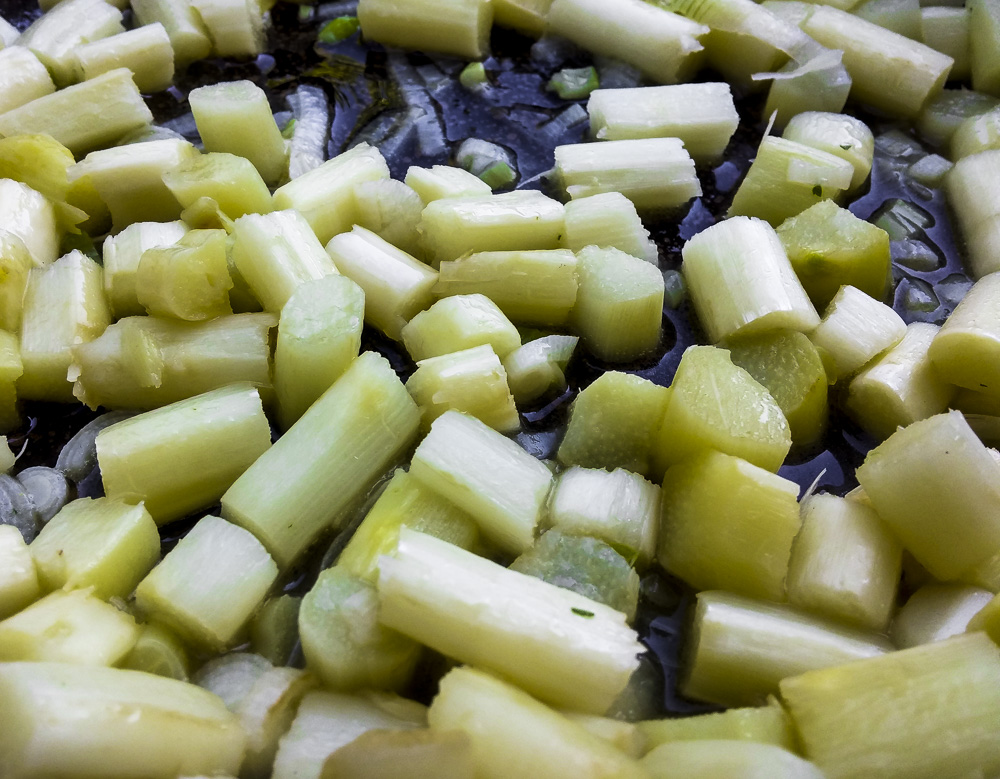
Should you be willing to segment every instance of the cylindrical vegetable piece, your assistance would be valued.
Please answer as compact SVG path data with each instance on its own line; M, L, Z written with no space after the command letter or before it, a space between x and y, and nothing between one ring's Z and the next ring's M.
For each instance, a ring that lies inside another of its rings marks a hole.
M443 298L415 316L402 328L402 338L407 351L415 362L434 357L488 344L499 357L504 358L521 345L521 337L516 328L492 300L481 294L466 294Z
M19 256L25 248L37 267L53 263L59 256L59 243L61 235L52 203L41 193L19 181L11 179L0 179L0 221L6 234L2 244L4 254L9 257L12 265L20 266Z
M347 510L365 495L373 482L387 470L417 435L421 413L386 360L373 352L366 352L353 361L345 373L319 398L279 441L238 479L222 498L222 515L253 532L261 539L282 568L289 566L320 534L344 519Z
M0 525L0 621L17 612L37 599L41 593L34 562L20 530L12 525Z
M992 273L976 282L946 321L932 341L928 354L941 376L946 377L949 383L990 394L1000 394L1000 273Z
M625 615L576 593L511 570L435 538L403 528L395 556L381 558L378 588L382 623L456 659L502 675L545 702L590 713L605 713L638 664L637 652L642 651L634 631L625 624Z
M165 222L139 222L130 225L116 235L105 238L102 251L104 272L103 277L104 289L115 319L144 314L144 309L138 300L135 287L138 268L143 253L148 249L175 244L187 233L188 227L183 221Z
M47 70L34 53L25 47L13 46L0 50L0 114L10 111L35 99L50 94L56 90Z
M673 742L655 748L641 760L643 767L659 779L712 779L723 776L760 777L775 777L780 776L784 779L823 779L827 776L812 763L797 756L793 751L769 744L761 744L743 741L706 739L702 740Z
M162 91L171 85L174 75L174 53L169 36L163 24L156 22L106 38L84 44L76 49L75 54L84 81L119 67L127 67L133 74L133 78L138 89L145 93Z
M173 246L152 248L143 253L135 277L137 299L151 315L169 317L189 321L201 321L232 313L229 297L233 282L228 269L226 250L227 234L223 229L191 230Z
M98 460L106 493L109 497L144 502L146 508L159 525L212 504L270 446L270 430L257 390L250 386L237 384L200 395L127 419L101 431L97 437Z
M943 640L967 632L972 619L993 599L994 594L988 590L961 584L942 584L928 583L912 594L893 619L890 635L896 646L902 649Z
M612 247L654 264L658 261L658 250L642 223L634 205L620 192L609 192L572 200L565 206L565 234L563 245L572 251L577 252L588 246Z
M822 112L803 112L791 119L783 132L782 137L811 146L847 160L855 169L848 192L856 191L867 179L871 171L874 153L874 138L871 131L863 121L845 114Z
M263 52L266 46L263 5L255 0L191 0L191 4L207 29L212 42L213 53L220 57L253 57Z
M181 66L208 57L211 51L212 44L204 24L188 0L132 0L131 6L139 24L147 26L157 22L161 23L167 31L174 54L176 65Z
M175 169L164 174L163 180L183 208L194 206L201 197L211 197L224 214L232 219L236 219L248 213L266 213L272 210L271 196L261 176L250 161L242 157L221 152L210 152L187 160Z
M190 93L189 100L199 133L204 143L206 151L227 152L250 159L267 184L276 184L287 171L287 155L284 140L274 119L265 92L251 81L233 81L197 88Z
M683 249L683 270L696 311L711 340L716 342L738 333L745 334L785 328L807 332L819 324L819 317L798 280L776 233L765 221L747 218L731 218L706 229L687 242Z
M623 60L659 83L673 84L683 80L701 65L704 49L698 39L708 34L709 28L666 10L638 0L621 0L613 5L597 0L555 0L548 12L546 31L569 39L595 53Z
M391 0L360 0L357 13L364 38L389 46L434 51L477 60L486 56L489 43L489 33L493 20L493 6L489 0L409 0L404 4Z
M968 7L970 16L969 25L972 82L974 90L1000 96L1000 67L998 63L1000 52L1000 4L995 0L969 0Z

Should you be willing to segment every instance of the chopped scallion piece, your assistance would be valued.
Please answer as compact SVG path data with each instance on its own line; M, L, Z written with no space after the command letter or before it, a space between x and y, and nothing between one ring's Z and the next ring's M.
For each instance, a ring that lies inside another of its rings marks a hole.
M459 82L467 90L474 91L488 83L485 67L482 62L471 62L463 69L459 75Z
M548 82L547 90L556 92L561 99L572 100L585 98L593 91L599 87L598 73L592 65L584 68L565 68L557 72Z
M336 44L349 38L357 32L359 28L359 22L357 17L344 15L333 19L326 23L320 30L317 37L318 42L326 44Z

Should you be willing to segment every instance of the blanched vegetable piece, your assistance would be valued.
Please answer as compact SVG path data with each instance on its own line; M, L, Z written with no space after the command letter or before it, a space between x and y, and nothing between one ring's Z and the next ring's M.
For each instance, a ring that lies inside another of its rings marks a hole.
M190 668L190 660L187 648L174 631L156 622L150 622L141 626L139 636L131 651L122 662L120 667L187 682Z
M648 474L658 431L668 403L670 390L638 376L608 370L579 393L572 404L566 432L557 452L557 458L563 465L578 465L589 468L620 468L640 474Z
M669 401L655 440L653 471L659 475L672 465L710 449L736 456L767 470L777 471L791 447L790 429L782 411L769 392L744 369L733 364L728 351L712 346L693 346L685 350L671 385Z
M227 236L223 229L189 231L174 245L149 249L143 253L135 275L136 297L152 316L171 317L187 321L201 321L232 313L229 297L233 284L228 268L226 253Z
M846 403L847 412L857 420L866 431L880 438L887 438L900 426L905 426L946 410L954 393L954 386L946 383L935 369L929 357L929 348L939 330L937 326L928 323L914 322L909 324L903 337L899 342L856 375L849 385Z
M489 43L489 33L493 19L493 5L487 0L410 0L404 7L390 0L361 0L357 13L364 37L387 46L440 52L470 59L479 60L487 55Z
M207 29L212 42L213 53L220 57L253 57L263 52L266 47L266 37L264 11L257 0L191 0L191 4Z
M47 69L30 49L19 46L12 46L0 50L0 114L15 109L37 98L50 94L56 90Z
M812 763L799 757L791 751L771 744L760 744L742 741L716 740L676 742L658 746L641 760L641 765L656 779L712 779L719 776L739 776L745 779L767 779L778 776L788 779L823 779L826 775Z
M608 192L571 200L565 207L565 234L562 245L576 253L588 246L612 247L654 264L658 261L658 250L642 223L633 203L619 192Z
M323 765L332 754L364 733L370 731L409 731L426 726L426 707L394 695L371 693L365 696L321 691L312 691L303 698L290 728L280 741L271 779L319 779L323 774Z
M366 352L352 362L348 369L265 454L256 460L221 498L223 516L250 530L262 540L281 568L287 568L316 538L345 521L349 509L364 497L374 482L388 470L413 441L419 428L420 412L386 359L372 352Z
M472 759L479 777L497 779L523 773L541 779L555 779L569 775L589 779L614 776L623 779L639 779L646 775L636 763L602 739L592 735L583 728L514 686L481 671L466 667L453 670L442 680L440 692L432 703L428 715L432 730L444 732L458 730L466 734L472 742Z
M106 238L102 247L104 289L115 319L146 313L138 300L136 290L136 276L143 253L149 249L176 244L189 230L182 221L164 222L140 222L131 224L116 235Z
M912 424L898 431L869 453L865 461L857 470L857 477L876 511L898 537L906 549L936 578L942 581L954 579L992 555L1000 546L1000 465L971 429L960 412L951 411ZM963 489L955 490L954 484L961 484Z
M73 398L73 387L67 375L73 360L71 349L98 337L110 323L110 314L103 293L102 268L80 252L74 250L49 266L31 269L25 294L20 347L24 372L17 381L18 396L22 398L68 402Z
M729 741L736 740L775 745L791 751L797 749L796 738L789 715L775 698L769 698L766 706L733 708L726 711L686 717L647 720L637 723L638 729L646 739L648 747L653 748L662 744L683 741L720 739Z
M803 742L805 754L829 776L923 779L945 775L991 775L1000 767L1000 749L993 728L1000 714L1000 652L984 633L977 633L816 671L781 681L781 692Z
M356 225L351 232L334 236L326 246L326 250L339 271L354 281L364 290L365 298L364 314L367 322L395 340L402 340L401 330L413 316L430 306L433 299L432 291L439 275L431 268L372 232Z
M280 422L283 429L290 427L344 372L360 350L365 301L364 291L353 281L345 276L330 275L319 279L304 282L297 287L281 311L274 357L274 381Z
M939 374L952 384L992 394L1000 394L1000 282L1000 273L991 273L976 282L945 322L931 344L928 354Z
M398 542L400 529L404 526L432 535L469 551L478 552L481 546L480 533L475 522L467 512L423 484L409 472L399 469L394 474L337 559L337 566L358 577L373 582L377 580L379 558L394 551Z
M951 52L947 52L925 40L922 35L921 10L919 0L865 0L850 10L853 14L912 40L921 41L937 51L953 56ZM952 67L949 78L953 80L961 78Z
M274 208L279 209L294 209L302 215L312 228L321 244L325 244L335 235L349 230L357 220L354 188L364 182L389 178L388 165L379 150L363 142L353 148L328 160L318 167L283 185L274 192Z
M409 355L415 362L488 344L499 357L503 358L521 345L521 337L516 328L492 300L480 293L450 296L437 301L427 309L415 315L402 329L402 339Z
M943 640L966 632L973 617L992 600L994 594L985 589L957 584L931 584L924 585L912 594L896 615L891 626L890 636L898 648L902 649Z
M90 79L116 68L127 67L132 73L137 88L144 93L158 92L166 89L172 84L174 76L174 53L170 38L164 25L157 22L129 30L112 36L80 45L74 50L75 65L81 81Z
M159 560L159 536L152 518L142 505L129 505L120 500L83 498L69 503L45 525L29 548L44 590L92 588L98 597L106 599L113 597L127 598L138 583Z
M250 636L251 648L274 665L283 666L288 664L292 654L298 644L298 615L301 605L302 597L284 594L266 599L254 616L250 625Z
M374 233L394 246L419 259L423 253L420 234L418 229L424 204L420 195L405 183L392 179L378 179L357 184L354 189L355 203L357 210L356 224Z
M901 570L902 550L899 542L872 508L860 502L825 494L814 494L803 500L801 507L803 525L793 544L786 585L789 603L822 616L874 631L884 631L894 608Z
M257 169L264 181L270 185L276 184L287 171L287 152L284 140L274 120L265 92L253 82L244 80L216 84L193 89L188 97L200 136L207 152L227 152L248 159ZM289 207L275 202L277 208Z
M0 622L0 663L22 661L61 662L95 666L114 666L127 655L137 640L139 630L131 615L93 596L89 590L58 590L49 594L20 611Z
M658 83L673 84L684 80L702 64L704 48L698 40L710 32L708 27L640 0L625 0L610 6L598 0L555 0L550 7L546 21L546 33L567 38L594 53L622 60L633 66Z
M573 336L551 335L535 339L509 353L503 360L511 392L518 404L530 403L552 391L557 392L566 389L567 381L564 373L580 338Z
M856 192L868 178L872 167L874 151L874 138L871 131L863 121L845 114L816 111L803 113L791 118L781 137L820 149L847 160L855 169L848 192Z
M1000 95L1000 69L997 65L997 56L1000 51L1000 5L994 0L970 0L968 5L969 13L969 45L971 57L972 89L994 95Z
M201 648L219 651L231 646L277 577L278 568L263 546L247 531L217 517L205 516L191 529L136 588L136 606L147 617L154 618L171 627Z
M819 317L797 277L774 229L762 220L737 216L716 224L697 234L684 245L682 270L699 320L713 343L734 335L787 328L807 332L819 324Z
M424 208L420 228L428 257L436 266L443 261L456 260L471 252L525 251L558 248L565 229L563 205L535 190L521 190L495 195L452 197L433 200Z
M777 693L781 679L813 669L833 667L889 652L895 648L883 636L844 627L840 623L820 619L785 605L758 601L719 591L698 593L691 631L685 645L685 670L678 689L686 696L727 706L760 705L770 695Z
M41 593L34 562L27 545L19 529L12 525L0 525L0 621L16 613L37 599Z
M406 173L405 184L417 192L425 205L434 200L453 197L491 195L491 188L478 177L462 168L445 165L435 165L429 168L411 166Z
M21 239L16 235L4 229L0 229L0 330L14 333L20 330L24 293L28 282L29 272L35 265L32 257Z
M168 187L183 208L192 207L201 197L210 197L217 203L220 210L231 219L236 219L248 213L269 213L272 209L271 195L259 173L250 161L243 157L222 152L210 152L187 159L179 166L163 175L164 184Z
M601 359L612 362L631 362L655 350L660 341L664 292L663 276L656 266L616 249L587 246L578 253L578 289L573 311L573 324L588 349Z
M921 137L938 147L946 149L957 128L968 118L986 113L1000 105L1000 99L984 93L964 88L958 89L943 89L936 96L929 99L914 123Z
M17 336L13 333L0 329L0 431L7 432L16 429L20 424L21 419L16 387L16 382L23 372L23 367L20 355Z
M141 501L159 526L216 502L241 474L270 447L270 430L257 389L245 384L234 384L123 420L101 431L97 436L96 444L105 492L110 497L132 502ZM161 467L165 457L173 464L169 469Z
M148 126L152 121L152 114L142 99L128 69L119 68L84 82L38 98L0 116L0 137L21 134L48 134L78 155L109 145L128 132Z
M244 755L246 737L238 722L217 697L188 684L140 672L92 667L84 672L76 665L57 663L14 663L0 665L0 707L20 724L18 728L4 728L0 736L0 770L11 779L37 779L41 777L71 776L83 779L121 779L139 774L154 779L170 779L186 773L235 773Z
M555 174L570 198L575 199L616 191L628 198L640 212L667 212L702 194L701 186L696 174L694 161L679 138L648 138L644 139L610 141L598 144L585 143L557 146L555 150Z
M321 779L334 779L345 776L358 777L385 777L406 775L409 779L474 779L470 738L458 730L435 731L428 728L406 730L373 730L363 733L348 744L339 748L324 761Z
M478 419L494 429L504 433L511 433L520 429L520 421L504 368L496 354L488 344L419 361L416 370L406 382L406 388L423 411L423 424L427 426L450 408Z
M782 128L795 116L806 111L841 112L846 104L853 81L842 63L842 53L819 45L810 39L796 58L791 60L779 69L772 80L763 114L771 117L776 114L775 127Z
M167 31L174 53L175 63L179 67L207 57L211 53L212 44L205 25L188 0L133 0L131 7L139 24L145 26L160 22Z
M1000 597L994 596L984 607L977 612L969 622L967 628L967 632L971 632L979 630L983 630L998 644L1000 644Z
M413 455L409 472L424 484L469 513L487 538L509 553L518 554L532 546L536 528L542 517L553 479L551 471L517 444L473 417L449 409L435 420Z
M720 589L776 601L785 600L784 581L787 572L792 543L800 527L796 484L738 458L715 451L709 451L688 458L668 470L663 481L663 505L656 558L664 568L699 589Z
M382 557L378 587L382 622L453 658L503 675L529 693L548 703L591 713L604 713L622 690L638 663L637 654L641 649L635 634L625 623L625 615L570 591L508 569L438 539L404 528L394 557Z
M327 689L345 692L361 690L399 690L408 686L421 653L421 646L410 638L379 624L379 605L375 585L350 573L339 565L322 571L312 589L304 596L298 618L300 640L308 670L317 675Z
M26 184L10 179L0 179L0 217L4 231L20 240L37 266L49 265L58 258L60 234L55 211L51 202L43 195ZM6 239L5 252L15 253L19 247L10 245L10 239Z
M955 62L949 75L949 80L964 81L971 76L970 28L970 15L968 9L963 7L935 7L920 8L920 39L930 47L953 58Z
M270 389L270 353L268 333L276 324L275 316L267 313L226 316L200 323L190 323L154 317L128 317L110 326L94 341L74 347L73 359L78 378L74 390L76 397L92 407L131 408L155 408L237 382L249 382L264 392Z

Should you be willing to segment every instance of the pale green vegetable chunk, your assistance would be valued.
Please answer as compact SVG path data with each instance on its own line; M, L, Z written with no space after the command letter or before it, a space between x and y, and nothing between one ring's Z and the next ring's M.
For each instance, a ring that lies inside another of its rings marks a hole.
M945 322L932 341L928 354L939 374L952 384L993 395L1000 394L1000 273L992 273L976 282Z
M136 605L141 612L165 623L201 647L219 651L233 644L242 628L260 604L277 577L278 569L264 547L247 531L217 517L206 516L177 544L136 588Z
M642 650L635 633L625 623L625 615L573 592L511 570L435 538L403 528L395 556L382 558L378 585L381 622L453 658L499 674L549 704L602 715L624 688L638 664L637 653Z
M244 755L246 736L238 722L216 696L186 683L134 671L95 667L82 674L78 666L59 663L16 663L0 665L0 708L19 725L0 730L0 772L11 779L48 779L59 775L85 779L125 779L139 775L153 779L172 779L186 773L235 773Z
M24 247L12 243L10 238L5 239L4 254L14 253L23 248L27 250L35 265L42 266L50 264L58 258L60 234L57 225L56 213L52 204L42 193L17 180L0 178L0 215L5 233L20 240Z
M157 22L81 45L75 51L76 67L82 76L81 80L87 80L119 67L127 67L132 72L137 88L144 93L158 92L167 89L172 83L174 76L174 53L169 36L163 24Z
M131 651L122 662L121 667L187 682L190 669L190 658L187 648L174 631L156 622L151 622L141 626L139 635Z
M10 111L35 99L55 92L55 87L48 71L35 54L25 47L12 46L0 50L0 114Z
M191 230L172 246L152 248L143 253L135 275L136 297L151 315L169 317L189 321L201 321L232 313L229 292L234 286L227 264L226 247L227 237L224 229Z
M17 379L23 374L23 369L17 335L5 330L0 330L0 431L7 432L17 429L20 425L21 419L16 387Z
M489 0L410 0L404 5L388 0L362 0L358 7L358 18L365 38L389 46L434 51L477 60L486 56L489 44L489 32L492 25L494 10Z
M847 114L815 111L809 111L794 116L785 127L782 137L817 148L847 160L855 167L848 193L857 191L870 175L874 152L874 138L872 132L864 122Z
M334 779L345 776L359 777L394 776L404 775L410 779L475 779L470 738L458 730L435 731L426 728L407 730L374 730L364 733L332 754L324 763L321 779Z
M567 385L565 374L566 367L571 359L579 340L577 336L551 335L537 338L512 351L502 360L512 395L517 403L526 404L539 399L551 391L563 391Z
M441 690L429 709L428 715L431 728L436 731L458 730L467 734L472 743L472 759L478 778L497 779L519 774L546 779L571 776L589 779L614 776L623 779L640 779L647 776L637 763L604 741L514 686L473 668L459 668L450 672L441 682Z
M445 165L436 165L429 168L411 166L406 173L405 184L417 192L425 205L434 200L451 197L491 195L490 186L473 174L461 168Z
M966 632L972 619L993 599L993 593L987 590L965 585L928 583L912 594L896 615L889 634L896 646L902 649L943 640Z
M220 57L253 57L263 52L267 44L264 11L261 4L253 0L190 0L192 6L207 29L212 42L213 53Z
M1000 4L993 0L970 0L968 7L970 16L969 21L969 45L971 56L972 85L975 90L996 95L1000 92L1000 67L996 64L1000 50Z
M645 738L650 748L679 741L706 740L736 740L775 745L791 751L797 748L795 735L789 715L775 698L769 698L766 706L734 708L721 712L685 717L647 720L637 723L638 728Z
M521 346L521 337L516 328L492 300L480 293L444 297L425 310L413 316L402 329L402 341L414 362L487 344L502 359Z
M117 234L105 239L102 249L104 290L115 318L144 314L145 310L138 300L136 289L136 277L142 256L146 250L176 244L188 231L187 225L180 221L167 222L141 222L133 223Z
M108 498L91 499L85 498L70 502L48 522L29 547L42 585L46 590L93 588L96 595L102 598L118 597L127 598L138 583L159 560L160 541L155 522L142 505L129 505L121 501Z
M53 592L0 622L0 663L22 661L61 662L92 666L114 666L130 652L138 637L139 629L131 615L97 598L88 590L57 591Z
M188 0L133 0L131 6L139 24L145 26L158 22L162 24L168 33L176 64L182 66L207 57L211 51L212 45L206 27Z
M13 333L20 332L24 293L28 282L29 272L34 266L34 260L22 240L16 235L4 229L0 229L0 329Z
M1000 770L1000 747L995 736L995 724L1000 716L1000 652L985 634L977 633L818 671L783 680L780 688L803 742L805 755L818 765L828 777L845 779L877 776L889 779L929 779L945 776L990 776Z
M699 589L720 589L777 601L784 601L784 580L787 572L792 542L800 527L796 484L738 458L715 451L709 451L685 460L669 469L663 480L663 505L657 557L662 567Z
M771 744L759 744L742 741L717 740L684 741L658 746L642 759L641 764L656 779L714 779L721 776L738 776L744 779L770 779L779 775L785 779L825 779L825 774L812 763L799 757L791 751Z
M878 514L890 527L908 551L936 578L943 581L954 579L991 556L1000 546L1000 465L971 429L960 412L951 411L912 424L895 433L868 454L865 461L857 470L857 478Z
M576 253L588 246L612 247L654 264L658 262L658 248L650 238L632 202L619 192L607 192L571 200L565 207L565 233L562 245Z
M221 212L233 220L250 213L266 213L272 210L271 196L264 181L252 163L244 157L222 152L210 152L186 160L179 166L163 175L164 184L168 187L182 207L188 208L196 204L200 198L209 197L216 202Z
M1 525L0 530L0 619L4 619L17 612L37 599L41 593L34 561L19 529L11 525Z

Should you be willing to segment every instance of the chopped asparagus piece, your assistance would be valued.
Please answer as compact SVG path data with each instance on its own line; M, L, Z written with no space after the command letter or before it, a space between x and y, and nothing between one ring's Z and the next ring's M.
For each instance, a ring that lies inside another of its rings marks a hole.
M183 222L139 222L130 225L116 235L105 238L102 252L104 272L103 276L104 290L115 318L144 314L144 309L138 300L136 290L136 276L143 253L148 249L174 245L187 233L187 228Z
M24 294L28 282L29 272L35 265L31 255L21 239L16 235L4 229L0 229L0 329L10 333L20 333Z
M182 682L133 671L95 667L82 674L78 666L58 663L15 663L0 665L0 708L20 725L16 728L4 728L0 736L3 773L11 779L63 776L86 777L120 777L140 775L154 779L170 779L187 774L235 773L244 755L246 736L236 719L216 696Z
M521 345L521 337L516 328L492 300L481 294L455 295L441 299L425 310L415 315L401 330L402 339L409 355L415 362L488 344L499 357L504 358Z
M569 196L574 199L615 191L619 192L631 200L637 209L644 212L664 212L675 208L702 194L701 186L696 174L694 161L679 138L646 138L644 139L608 141L600 144L586 143L557 146L555 150L556 175Z
M433 299L431 291L438 279L438 274L431 268L365 228L355 225L352 231L334 236L326 246L326 250L341 273L355 281L364 291L365 299L364 312L366 321L397 341L402 340L401 330L413 316L429 307Z
M424 254L418 229L424 204L420 195L408 185L393 179L378 179L360 183L354 187L355 202L358 214L356 224L372 232L403 251L419 259Z
M931 584L924 585L910 596L894 618L890 634L895 645L901 649L908 648L943 640L966 632L973 617L993 599L994 595L989 590L958 584Z
M47 69L32 51L20 46L14 46L0 50L0 114L10 111L33 100L55 92L55 87Z
M0 430L4 433L11 431L20 426L20 408L17 395L16 382L23 372L23 365L21 360L17 334L0 329Z
M488 54L489 33L493 20L493 5L487 0L410 0L404 7L391 0L362 0L358 6L358 17L364 37L387 46L434 51L472 59L482 59Z
M551 335L535 339L509 353L503 360L511 392L518 404L530 403L552 391L563 391L567 386L565 371L579 340L577 336Z
M321 779L332 779L343 776L396 776L405 775L410 779L469 779L474 776L471 741L465 734L457 730L436 731L423 728L411 730L373 730L362 734L348 744L340 748L325 761Z
M440 692L431 705L428 715L432 730L443 732L457 730L466 734L472 742L472 758L476 776L492 779L524 774L541 779L554 779L569 775L583 779L612 776L622 779L639 779L646 775L639 765L602 739L592 735L579 724L565 717L514 686L473 668L460 668L452 671L442 680Z
M649 473L652 453L671 391L638 376L607 370L578 395L571 406L568 426L557 453L557 458L563 465L578 465L589 468L620 468L644 475Z
M704 48L698 40L709 33L709 28L661 8L636 0L624 0L611 6L598 0L555 0L550 7L546 20L546 33L562 36L596 54L619 59L639 69L647 76L660 83L673 84L684 80L698 69L703 59Z
M929 356L940 375L947 378L948 382L963 387L992 394L1000 394L1000 315L997 310L1000 299L1000 273L992 273L976 282L945 322L931 344Z
M921 136L935 146L946 149L955 131L962 122L971 117L983 114L1000 105L1000 99L983 93L962 89L944 89L927 101L923 110L916 120L915 125Z
M898 537L906 549L940 581L951 580L990 557L1000 546L1000 466L971 429L960 412L950 411L912 424L895 433L869 453L865 461L857 470L857 477L876 511ZM953 489L956 484L962 484L962 490Z
M962 7L920 7L920 39L933 49L953 58L954 64L949 75L950 80L966 81L971 75L970 28L970 16L969 9Z
M787 606L756 601L724 592L702 592L697 597L693 627L686 645L686 670L680 684L681 692L690 697L729 706L760 705L768 695L777 693L780 680L814 669L831 667L891 652L893 647L883 636L855 630L805 614Z
M174 53L175 63L179 67L208 57L211 51L212 44L204 23L192 6L189 0L132 0L131 5L136 18L141 26L160 22L167 31Z
M172 246L151 248L143 253L135 275L136 297L151 315L176 318L187 321L201 321L232 313L229 297L233 282L228 269L226 253L227 233L222 229L191 230Z
M663 507L658 546L657 559L664 568L699 589L721 589L776 601L785 600L784 580L787 573L792 543L800 527L796 484L738 458L714 450L685 460L667 471L663 483Z
M235 384L123 420L101 431L97 437L97 451L105 492L109 497L132 501L143 501L151 516L161 525L210 505L219 499L232 483L270 447L270 430L257 390L245 384ZM173 464L169 469L161 467L165 457Z
M37 266L49 265L58 258L60 233L57 224L57 217L52 204L44 195L24 183L10 179L0 179L0 215L5 233L19 240ZM8 238L4 239L4 252L16 266L22 264L17 256L22 248Z
M170 626L200 647L218 651L231 646L277 577L278 568L263 546L247 531L217 517L207 515L191 529L136 588L136 605L141 612Z
M969 45L971 60L972 89L994 95L1000 94L1000 68L997 63L1000 50L1000 4L994 0L971 0L968 4L969 16Z
M186 160L176 168L163 174L164 184L168 187L182 207L187 208L194 206L200 198L209 197L215 201L221 212L231 219L237 219L249 213L265 214L272 210L271 196L261 176L249 160L235 155L221 152L209 152Z
M186 647L174 631L156 622L151 622L141 626L139 636L131 651L122 663L122 667L181 681L187 681L190 668L190 659Z
M682 741L723 739L729 741L736 740L775 745L791 751L798 749L791 718L775 698L769 698L766 706L730 709L726 711L689 717L648 720L637 723L638 728L651 748L667 743Z
M378 585L382 623L456 659L503 675L527 692L552 705L564 706L589 713L604 713L623 688L638 663L637 652L642 651L634 633L625 623L625 615L570 591L508 569L429 536L403 528L395 556L382 558Z
M658 746L642 759L641 764L648 771L659 777L681 776L691 779L712 779L719 776L781 776L787 779L823 779L826 775L812 763L799 757L789 750L775 745L725 740L706 740L700 741L676 742Z
M266 600L254 616L250 625L251 648L273 664L281 666L288 665L292 655L298 644L298 615L301 605L302 597L284 594Z
M28 547L19 529L12 525L0 525L0 621L18 612L36 600L41 594L36 568Z
M148 126L152 121L152 113L143 101L128 69L118 68L84 82L35 99L17 108L0 115L0 136L43 133L49 135L78 155L111 144L128 132Z
M222 497L222 513L230 520L255 532L282 568L287 568L319 535L343 522L349 509L366 494L373 483L386 472L417 435L421 414L386 359L367 351L352 362L346 371L265 454L256 460Z
M174 76L174 52L168 32L162 23L156 22L105 38L83 44L75 49L76 66L82 76L81 81L91 79L116 68L125 67L131 71L137 88L144 93L160 92L171 86Z
M921 779L948 775L990 775L1000 768L1000 752L993 727L1000 714L1000 654L987 636L978 633L799 675L782 681L781 690L803 742L805 754L828 775L848 778L878 776L890 779Z
M151 317L128 317L108 327L99 338L74 348L73 357L77 380L74 390L75 396L93 408L101 405L111 408L155 408L237 382L248 382L264 392L270 389L270 361L269 332L277 324L272 314L237 314L197 323Z
M612 247L654 264L658 262L658 250L642 223L632 202L619 192L608 192L572 200L565 206L565 234L563 243L566 248L578 252L588 246Z
M303 598L298 620L300 640L308 669L319 677L327 689L346 692L365 689L400 690L410 683L422 647L411 639L378 624L379 606L375 585L336 566L322 572L311 590Z
M46 590L92 588L97 596L105 599L115 596L126 599L159 559L159 536L152 518L142 505L128 505L121 501L108 498L91 499L83 498L69 503L48 522L29 548L42 585Z
M39 662L61 662L95 666L114 666L127 655L135 643L139 630L133 618L128 614L92 595L89 590L57 590L0 622L0 662L32 661Z
M260 2L256 0L191 0L191 4L198 16L204 24L212 41L213 54L220 57L254 57L264 51L266 47L265 21Z
M714 82L668 86L597 90L591 94L588 104L591 133L598 140L617 140L664 137L679 137L696 162L711 162L721 157L739 122L729 84Z
M454 197L491 195L491 188L478 177L462 168L443 165L436 165L429 168L411 166L406 173L405 183L418 193L425 205L435 200Z
M889 437L897 428L931 416L947 409L956 389L953 385L945 383L934 368L929 356L929 349L939 329L936 325L915 322L908 325L903 339L856 375L849 385L846 406L848 413L857 420L866 431L882 439Z
M868 178L872 167L874 152L874 137L867 125L860 120L842 113L806 112L792 118L786 126L782 137L825 151L846 160L852 164L854 171L848 191L849 194L858 190Z

